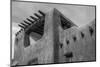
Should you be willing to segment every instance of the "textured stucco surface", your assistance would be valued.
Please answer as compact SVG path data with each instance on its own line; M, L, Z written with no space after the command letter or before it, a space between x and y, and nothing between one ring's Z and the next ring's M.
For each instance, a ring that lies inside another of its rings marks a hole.
M15 47L15 55L16 61L20 61L19 64L23 65L29 63L27 62L33 58L37 58L38 57L39 64L52 63L53 63L54 57L53 59L54 53L53 55L54 47L55 47L54 44L57 44L62 43L63 45L63 47L61 48L59 48L59 62L63 62L70 61L70 62L77 61L91 61L95 60L95 19L95 9L94 7L82 6L67 5L49 4L36 3L18 2L13 2L12 5L12 30L13 37L12 39L13 41L12 45L14 45L15 39L18 38L19 40ZM45 33L43 37L39 40L36 43L34 40L32 36L30 36L31 45L29 47L25 48L23 47L23 43L24 33L23 33L19 35L15 38L15 34L19 29L20 28L16 25L26 19L26 18L34 14L32 13L37 13L37 10L41 10L46 13L45 23L46 21L45 28ZM59 16L59 12L61 12L64 16L68 18L78 26L74 26L66 30L64 30L59 26L54 25L54 22L60 22L59 18L56 17ZM64 56L67 52L71 52L73 53L73 57L69 59ZM91 36L89 31L89 27L90 25L93 29L93 35ZM57 8L55 9L59 10L58 15L56 15L57 10L55 12L53 8ZM81 32L83 32L85 36L84 37L83 39L81 36ZM73 36L76 36L76 41L73 41ZM54 37L57 37L58 35L58 39L54 41ZM66 40L69 40L69 44L66 44ZM55 43L55 41L58 41L58 43ZM56 33L60 33L56 35L55 35ZM56 29L57 28L59 29ZM17 48L19 49L16 49Z

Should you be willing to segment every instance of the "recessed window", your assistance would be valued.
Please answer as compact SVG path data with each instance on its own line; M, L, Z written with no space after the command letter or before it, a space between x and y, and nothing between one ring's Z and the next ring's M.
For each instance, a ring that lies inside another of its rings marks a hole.
M84 38L84 36L85 36L83 32L81 32L81 37Z
M74 43L77 39L76 36L73 36Z
M63 55L67 58L72 58L73 57L73 53L71 52L67 52L67 53Z
M69 45L70 41L68 40L66 40L66 44Z
M63 46L63 44L61 42L60 45L61 49Z
M92 27L89 26L89 31L91 36L92 36L94 31Z

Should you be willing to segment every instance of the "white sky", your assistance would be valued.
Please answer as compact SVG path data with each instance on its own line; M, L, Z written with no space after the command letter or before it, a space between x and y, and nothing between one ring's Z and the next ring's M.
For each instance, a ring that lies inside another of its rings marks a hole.
M16 20L18 22L22 22L22 20L26 19L24 18L31 16L29 15L33 15L33 13L37 13L38 10L42 10L43 12L47 12L51 10L52 8L56 8L57 9L63 14L70 19L75 23L80 26L80 25L84 25L84 24L89 22L93 20L95 17L95 7L91 6L83 6L69 5L54 4L37 3L27 2L13 2L12 5L12 15L14 19L12 20Z

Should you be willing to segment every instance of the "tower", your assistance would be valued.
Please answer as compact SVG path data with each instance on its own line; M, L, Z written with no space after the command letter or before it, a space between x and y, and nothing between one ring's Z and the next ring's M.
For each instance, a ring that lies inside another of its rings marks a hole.
M17 31L15 42L15 50L14 59L17 63L15 64L19 65L23 65L38 64L44 64L55 63L66 62L70 62L70 58L74 55L70 52L66 54L67 58L66 60L63 55L64 55L64 50L63 43L61 39L62 34L61 31L63 32L64 31L68 31L66 30L73 27L77 27L78 26L74 24L71 20L66 17L59 11L55 8L53 9L47 13L45 13L39 10L38 12L42 15L40 15L36 13L33 14L37 17L30 16L30 20L29 18L25 18L27 19L22 22L25 22L18 25L22 28L21 29L18 33ZM31 36L36 42L35 44L30 44L31 40L30 39ZM74 36L74 40L76 39ZM66 35L67 37L67 34Z

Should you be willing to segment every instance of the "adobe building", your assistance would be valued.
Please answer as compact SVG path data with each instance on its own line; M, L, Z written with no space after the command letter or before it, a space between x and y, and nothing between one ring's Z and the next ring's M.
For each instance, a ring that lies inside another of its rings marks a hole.
M14 60L13 64L18 65L23 65L40 64L44 64L61 63L73 62L88 61L95 61L96 59L96 53L95 55L96 48L95 31L95 20L89 24L86 25L82 27L79 27L73 22L68 18L63 15L63 13L59 12L60 11L55 8L53 9L47 13L45 13L39 10L38 12L40 14L36 14L38 13L34 13L34 14L36 17L30 16L31 19L27 18L27 20L23 21L25 22L18 25L22 28L21 29L20 31L16 33L15 45L14 54ZM35 40L35 43L32 43L33 40ZM37 16L39 18L36 18Z

